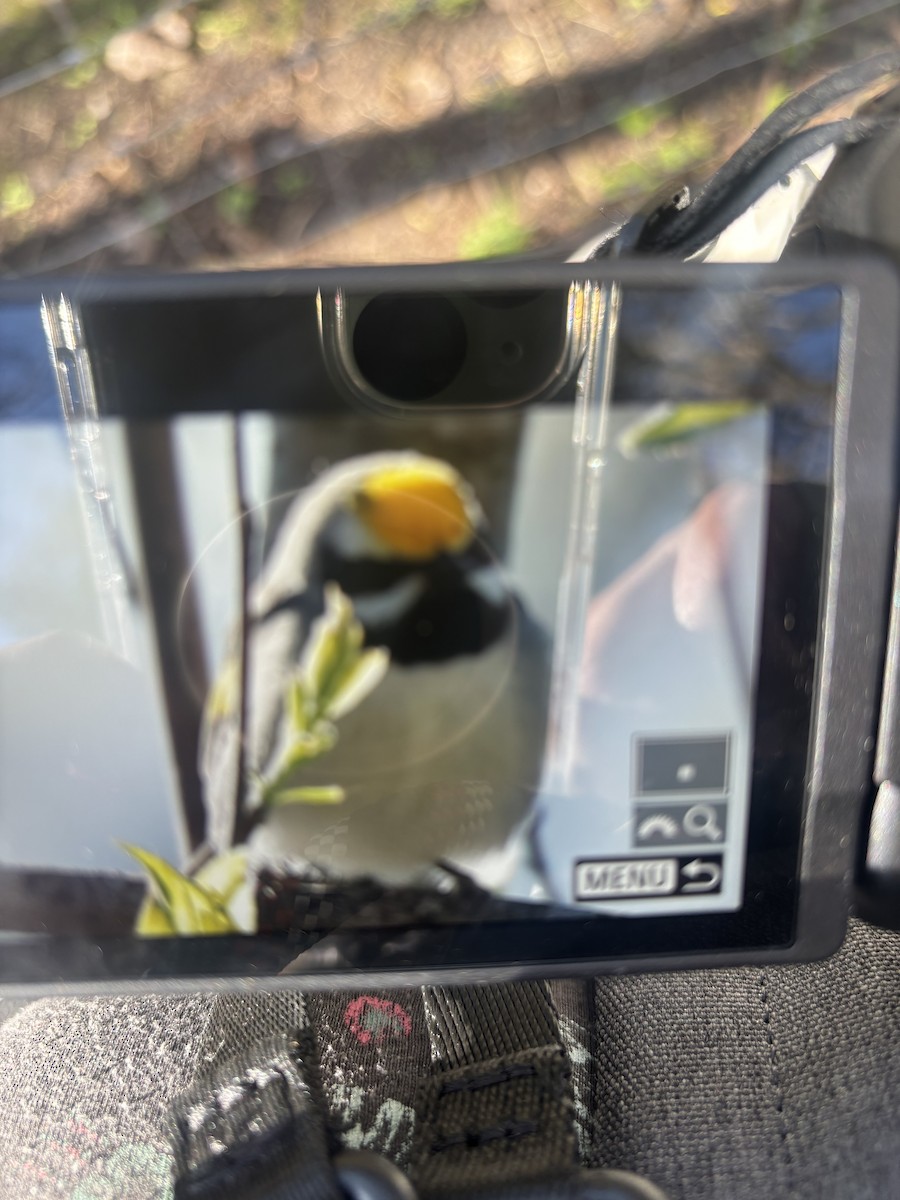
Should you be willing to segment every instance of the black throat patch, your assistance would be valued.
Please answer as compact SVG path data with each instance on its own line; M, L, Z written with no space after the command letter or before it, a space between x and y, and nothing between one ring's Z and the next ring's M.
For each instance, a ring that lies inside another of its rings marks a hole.
M514 617L514 598L498 586L496 598L487 596L471 582L474 570L500 571L484 552L441 556L423 564L399 560L347 559L322 546L316 567L316 591L329 581L338 584L351 601L399 588L414 577L419 587L412 591L409 604L379 617L367 616L362 604L358 614L365 630L367 645L387 648L392 660L403 665L443 661L484 652L507 632Z

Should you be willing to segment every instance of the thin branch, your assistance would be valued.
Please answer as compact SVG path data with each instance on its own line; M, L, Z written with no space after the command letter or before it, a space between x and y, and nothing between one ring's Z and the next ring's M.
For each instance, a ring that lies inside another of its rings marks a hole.
M249 623L248 613L251 564L252 530L249 505L247 499L241 435L241 417L237 413L232 416L231 426L235 500L238 514L239 548L239 570L238 593L239 597L238 644L239 665L238 676L238 744L231 844L236 845L245 841L252 827L250 823L253 814L246 812L246 776L247 772Z

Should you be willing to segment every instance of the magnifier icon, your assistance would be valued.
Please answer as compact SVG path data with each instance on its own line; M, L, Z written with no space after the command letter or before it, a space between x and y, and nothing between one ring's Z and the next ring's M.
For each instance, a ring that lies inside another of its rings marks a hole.
M724 836L723 830L718 825L715 809L707 805L695 805L686 812L683 819L683 826L685 833L693 837L706 839L714 842L721 840Z

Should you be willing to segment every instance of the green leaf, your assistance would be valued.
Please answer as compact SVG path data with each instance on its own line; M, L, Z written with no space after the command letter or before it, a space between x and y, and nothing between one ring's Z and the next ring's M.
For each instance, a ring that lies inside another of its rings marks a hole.
M302 678L296 678L289 686L287 691L286 704L291 725L298 733L306 733L309 728L310 722L314 714L314 700L309 694Z
M145 924L155 931L153 936L159 936L164 917L177 935L219 934L240 932L217 897L159 857L138 847L123 842L123 848L142 865L149 878L152 898L162 911L163 917L152 911L145 914Z
M273 791L268 798L269 807L282 807L299 804L316 805L331 805L341 803L346 799L344 789L338 786L311 786L305 787L285 788Z
M292 775L306 763L324 754L336 744L338 736L336 729L329 723L320 721L312 732L298 735L296 739L290 742L282 752L275 769L271 775L260 780L260 802L265 807L272 803L276 794L282 791Z
M143 900L136 919L134 933L140 937L168 937L175 936L177 932L172 921L166 911L154 898L149 890Z
M314 622L296 677L289 683L285 696L287 732L268 777L258 779L260 802L263 808L288 804L334 804L344 800L343 790L338 786L316 787L295 786L294 774L305 764L331 750L339 738L334 723L360 704L383 679L389 664L389 654L382 648L364 650L364 630L354 613L351 602L336 584L326 585L324 614Z
M197 883L223 906L236 932L255 933L257 929L257 918L255 881L248 868L248 857L245 850L237 848L216 856L199 868L194 877Z
M289 743L282 755L279 765L279 774L319 757L334 747L338 737L336 729L330 723L319 721L313 730L300 735Z
M339 719L358 706L377 686L383 678L389 665L389 653L381 648L373 648L359 655L356 659L344 672L338 684L334 690L328 706L327 715L333 720Z
M248 863L246 851L235 849L214 857L200 867L194 876L194 882L215 897L223 906L227 906L238 890L247 880Z
M315 622L300 668L300 690L294 684L288 699L291 718L297 728L306 728L313 720L324 717L335 719L344 715L364 699L383 677L388 665L387 653L383 650L363 651L364 631L361 624L355 617L351 603L337 585L331 584L326 587L326 612Z
M300 673L308 692L314 698L318 714L324 713L335 681L342 671L348 652L348 633L352 620L352 607L346 596L334 584L326 587L326 608L324 613L313 625L308 643L302 659Z
M661 450L670 449L747 415L758 407L747 401L677 404L663 404L655 407L649 414L625 429L619 437L619 450L628 457L646 450Z

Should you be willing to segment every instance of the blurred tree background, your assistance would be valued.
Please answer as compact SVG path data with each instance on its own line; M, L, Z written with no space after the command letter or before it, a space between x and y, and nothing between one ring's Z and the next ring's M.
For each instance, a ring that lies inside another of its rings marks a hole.
M349 262L429 261L523 253L559 254L676 181L703 179L788 93L832 67L887 48L900 40L900 7L884 0L84 0L1 0L0 5L0 247L6 275L58 270L81 272L127 267L184 268L263 267Z

